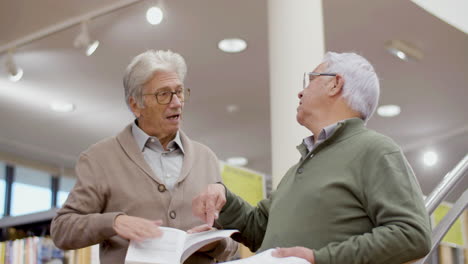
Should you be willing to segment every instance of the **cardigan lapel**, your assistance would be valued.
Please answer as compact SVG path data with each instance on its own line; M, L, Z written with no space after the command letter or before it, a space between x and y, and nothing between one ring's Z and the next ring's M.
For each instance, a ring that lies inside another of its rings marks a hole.
M187 177L190 172L194 162L195 158L195 153L194 146L190 138L188 138L186 134L183 131L179 130L181 140L184 150L184 156L183 163L181 171L181 173L176 183L181 182Z
M149 176L159 183L163 183L160 179L156 177L149 165L144 158L143 154L141 152L138 148L138 146L132 134L131 129L131 123L121 132L117 136L117 140L125 152L133 162L145 172Z

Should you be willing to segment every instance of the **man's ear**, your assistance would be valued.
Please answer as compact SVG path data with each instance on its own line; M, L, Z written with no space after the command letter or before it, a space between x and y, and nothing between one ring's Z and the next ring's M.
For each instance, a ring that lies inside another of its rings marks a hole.
M329 95L332 96L333 96L337 95L341 93L344 85L344 80L342 76L338 74L337 74L332 82L333 86L329 91Z
M135 98L134 97L130 97L129 99L129 103L130 107L136 118L139 118L141 114L141 108L139 108L138 104Z

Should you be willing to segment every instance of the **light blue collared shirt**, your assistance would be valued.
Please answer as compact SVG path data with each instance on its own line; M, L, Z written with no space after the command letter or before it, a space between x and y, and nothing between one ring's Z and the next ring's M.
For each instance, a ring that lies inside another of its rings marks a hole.
M132 133L137 143L139 149L142 153L146 161L149 165L158 179L162 180L167 189L172 190L180 176L184 155L183 145L182 145L179 132L178 132L173 140L169 142L167 146L168 150L165 150L157 137L150 136L144 132L141 128L139 128L135 121L132 125Z

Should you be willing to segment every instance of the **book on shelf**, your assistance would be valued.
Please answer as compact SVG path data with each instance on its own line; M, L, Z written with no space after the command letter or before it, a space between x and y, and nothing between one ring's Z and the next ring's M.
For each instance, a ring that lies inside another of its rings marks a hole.
M127 253L125 261L126 264L171 264L182 263L190 256L204 246L213 242L230 237L234 233L239 231L237 230L214 230L190 234L184 231L178 229L166 227L160 227L164 233L161 237L145 240L141 242L131 241Z
M220 263L218 264L274 264L309 264L311 263L306 260L301 258L295 257L278 258L272 256L272 251L273 253L274 249L269 249L258 254L242 259L231 261Z
M15 264L18 263L25 263L27 264L32 263L43 264L50 263L54 261L58 261L63 262L64 258L64 252L56 247L55 246L50 238L44 237L27 237L25 238L5 241L0 243L0 264L7 263Z

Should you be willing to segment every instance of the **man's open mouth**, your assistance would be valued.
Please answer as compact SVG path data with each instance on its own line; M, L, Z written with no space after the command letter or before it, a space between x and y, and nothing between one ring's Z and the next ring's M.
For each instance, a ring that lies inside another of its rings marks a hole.
M178 120L180 118L180 114L175 114L177 115L172 115L167 117L167 119L172 120Z

